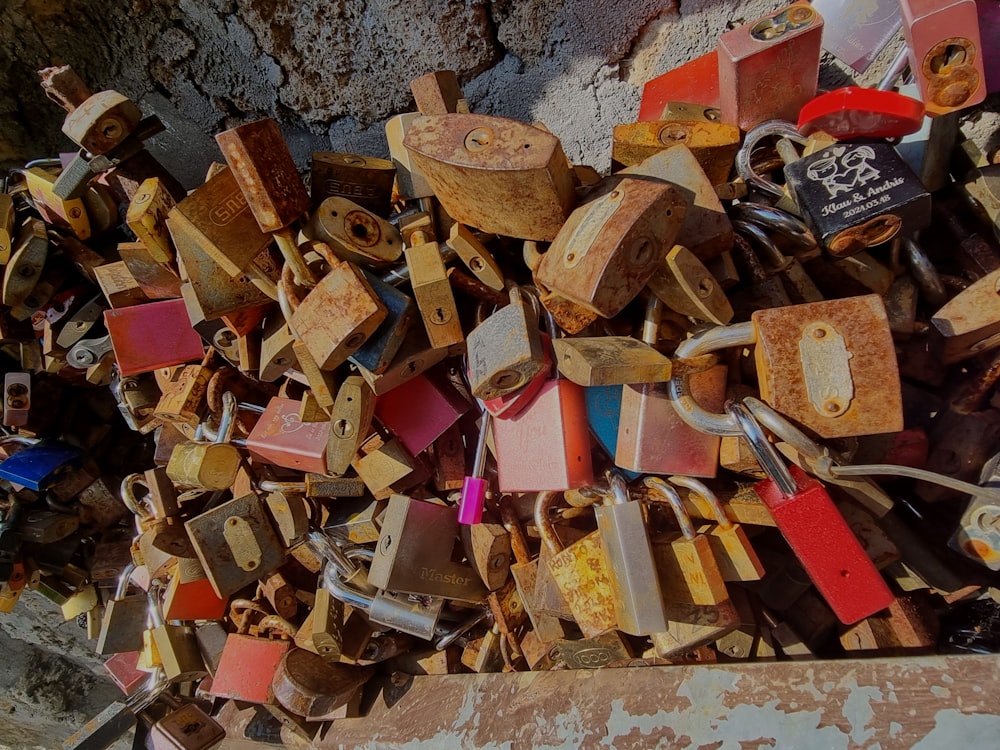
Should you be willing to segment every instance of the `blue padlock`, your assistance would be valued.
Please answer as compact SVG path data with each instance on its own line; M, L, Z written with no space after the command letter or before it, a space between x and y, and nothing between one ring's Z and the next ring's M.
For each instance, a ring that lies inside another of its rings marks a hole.
M375 374L382 374L388 369L401 346L417 314L415 302L407 295L367 271L363 271L364 276L381 302L385 305L388 311L387 317L366 342L347 359L354 364L358 365Z
M585 397L588 423L591 433L598 441L603 449L614 461L619 429L619 421L623 389L623 385L609 385L607 386L593 386L585 388ZM620 469L621 473L631 481L640 476L640 473Z
M35 491L40 491L57 482L66 471L79 467L83 458L83 451L69 444L53 440L43 440L20 451L0 463L0 478Z

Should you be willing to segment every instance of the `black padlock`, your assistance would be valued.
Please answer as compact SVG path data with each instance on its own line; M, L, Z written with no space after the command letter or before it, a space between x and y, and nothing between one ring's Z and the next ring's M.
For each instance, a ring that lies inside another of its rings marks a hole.
M786 181L795 196L803 215L813 232L830 253L839 257L847 256L887 241L898 234L908 236L928 225L930 220L931 198L914 172L888 143L835 143L817 152L786 165L784 171Z

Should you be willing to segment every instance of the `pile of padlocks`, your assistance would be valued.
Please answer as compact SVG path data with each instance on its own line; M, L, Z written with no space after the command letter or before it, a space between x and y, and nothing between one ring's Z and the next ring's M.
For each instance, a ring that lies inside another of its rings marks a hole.
M0 606L8 612L27 588L45 595L85 623L110 672L129 696L70 741L73 747L102 747L142 709L158 717L152 734L201 749L270 719L304 740L356 709L372 675L560 669L958 650L995 652L1000 644L1000 609L990 594L1000 562L1000 495L997 464L1000 307L1000 167L956 139L958 111L984 99L986 86L974 14L903 14L916 99L893 90L842 89L816 96L823 19L809 4L796 4L722 35L718 50L647 84L639 122L614 128L610 177L568 163L558 139L543 127L470 112L453 72L429 73L410 84L419 112L393 117L386 127L392 160L316 152L308 191L273 120L250 122L216 136L224 158L189 195L142 146L162 125L116 91L91 92L68 67L42 70L42 86L68 112L63 131L82 148L72 159L14 170L0 196L4 378Z

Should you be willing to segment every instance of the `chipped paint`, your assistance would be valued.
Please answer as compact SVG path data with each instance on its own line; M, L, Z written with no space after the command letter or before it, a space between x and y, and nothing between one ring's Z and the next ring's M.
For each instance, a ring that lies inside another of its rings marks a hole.
M935 726L926 736L912 746L911 750L939 750L960 741L964 747L994 747L1000 732L1000 716L984 714L964 714L954 709L945 709L935 713Z
M884 699L882 691L876 687L860 687L852 672L849 677L841 680L838 686L849 689L848 695L843 705L842 714L851 726L850 738L856 744L861 744L872 738L877 731L873 728L865 731L868 725L875 718L875 713L871 706L871 701L875 700L881 703Z
M951 693L950 689L935 685L930 687L930 692L937 697L942 698L951 698Z
M900 733L903 729L902 725L892 720L889 724L889 737L894 740Z

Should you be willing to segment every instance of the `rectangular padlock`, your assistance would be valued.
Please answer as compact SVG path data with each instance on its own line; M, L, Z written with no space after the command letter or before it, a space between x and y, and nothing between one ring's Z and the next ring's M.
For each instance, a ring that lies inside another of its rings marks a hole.
M449 384L439 382L425 375L418 375L396 388L375 398L375 417L398 438L410 453L415 456L425 450L469 409L469 403Z
M406 263L410 271L412 291L418 307L429 342L435 348L447 348L464 342L464 336L454 297L440 252L440 246L435 242L423 241L405 248Z
M121 308L140 304L149 301L149 299L125 262L119 260L118 262L106 263L94 269L94 273L98 284L109 306L113 308Z
M467 114L448 114L416 118L402 141L413 162L423 173L444 209L455 221L487 232L525 239L551 241L575 204L573 173L557 138L544 130L506 118Z
M204 348L200 337L192 328L183 300L165 300L132 307L105 311L104 318L114 351L117 364L122 375L132 375L151 371L164 367L200 360L204 355ZM155 347L150 346L151 341L157 342Z
M396 170L391 160L345 153L313 152L311 162L311 175L310 186L312 205L315 210L328 198L337 196L348 199L383 217L389 216L393 185L396 175Z
M987 93L986 78L983 62L983 47L976 4L975 0L953 0L947 3L936 0L899 0L911 71L918 84L928 114L934 116L969 107L982 102Z
M246 440L246 445L252 457L258 460L291 469L326 474L326 449L331 427L330 422L302 422L299 416L299 401L275 397L271 400Z
M547 562L552 576L565 598L574 618L586 638L595 637L618 626L617 609L613 584L601 541L600 532L595 531L553 555Z
M256 257L253 264L259 271L251 270L234 278L200 248L196 241L182 227L172 232L178 259L178 266L182 281L182 296L189 308L192 319L202 318L211 320L243 310L258 307L270 301L269 297L255 285L255 277L268 277L274 263L270 256L270 252L267 248ZM260 283L267 287L269 278Z
M745 132L765 121L774 119L796 121L801 107L816 95L818 81L823 19L808 3L795 3L754 21L726 32L719 38L718 47L720 106L723 122L737 126Z
M266 704L274 701L274 693L271 686L273 677L282 658L294 644L287 640L273 640L235 633L230 633L209 692L214 696L261 704Z
M740 143L740 131L736 126L718 122L718 110L706 110L713 114L716 120L681 119L676 115L672 118L665 117L658 120L616 125L613 132L612 159L617 171L622 167L637 165L654 155L678 146L686 147L705 173L711 187L723 183L729 178Z
M644 84L638 118L639 122L661 120L665 110L671 102L681 102L701 105L705 107L718 109L720 105L719 74L718 52L713 50L648 81Z
M158 263L171 264L175 259L175 252L166 221L170 212L176 204L161 180L155 177L151 177L142 183L130 202L126 216L126 223L139 240L147 249L153 260Z

